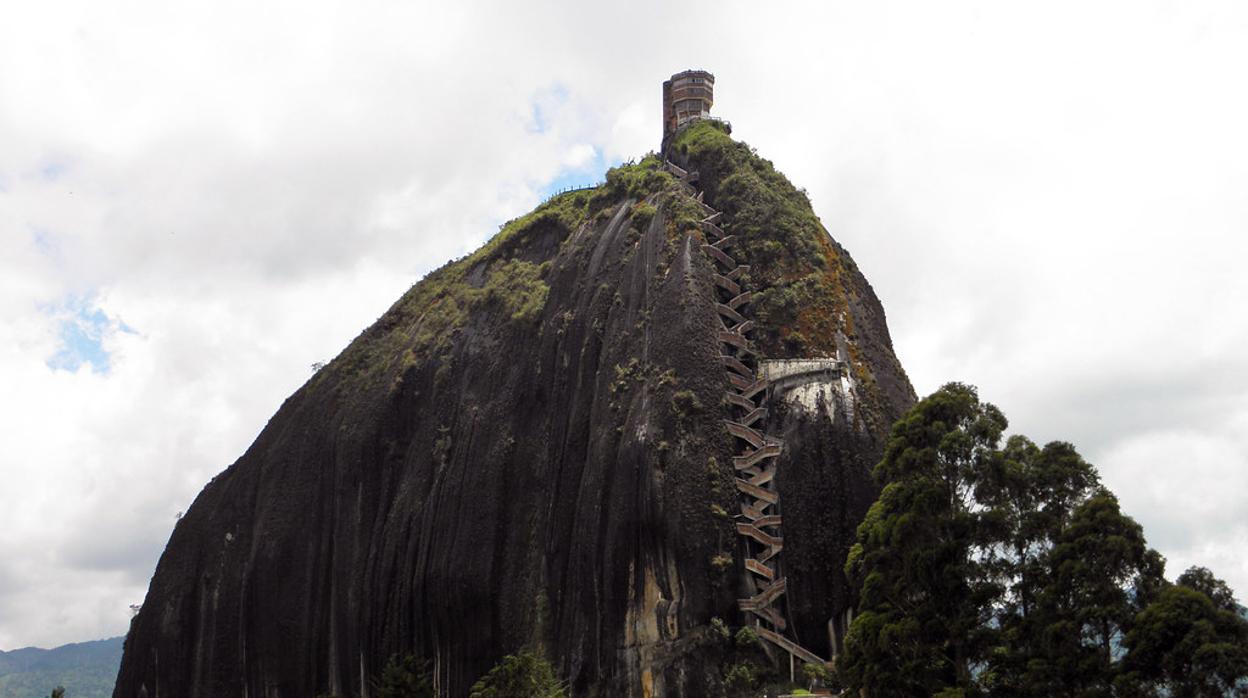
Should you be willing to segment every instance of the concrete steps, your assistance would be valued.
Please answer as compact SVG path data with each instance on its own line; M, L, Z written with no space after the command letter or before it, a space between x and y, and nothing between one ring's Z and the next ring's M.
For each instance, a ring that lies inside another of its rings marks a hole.
M751 292L743 286L750 267L737 262L725 249L739 245L739 238L720 227L728 224L723 215L703 201L703 193L698 191L691 198L700 205L706 216L697 224L709 242L700 246L719 268L712 278L719 297L715 307L723 326L715 334L721 348L719 359L731 388L724 394L732 417L723 420L727 432L741 443L741 449L733 459L736 489L741 496L736 532L748 541L745 567L758 591L753 596L738 600L739 609L756 617L758 636L801 661L827 664L824 660L784 635L789 624L779 607L787 590L787 579L779 574L778 557L783 549L782 518L778 510L779 495L774 486L777 459L784 451L783 440L765 433L764 426L768 413L766 403L770 380L760 375L758 365L763 361L749 336L755 325L745 312L752 299ZM697 180L697 173L691 173L667 161L667 170L687 185Z

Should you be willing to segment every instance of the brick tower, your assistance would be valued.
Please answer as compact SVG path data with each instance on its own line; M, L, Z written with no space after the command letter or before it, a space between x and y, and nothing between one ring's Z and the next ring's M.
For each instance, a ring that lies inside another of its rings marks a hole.
M681 126L692 120L709 117L710 110L713 103L714 75L704 70L687 70L673 75L663 83L663 105L664 143Z

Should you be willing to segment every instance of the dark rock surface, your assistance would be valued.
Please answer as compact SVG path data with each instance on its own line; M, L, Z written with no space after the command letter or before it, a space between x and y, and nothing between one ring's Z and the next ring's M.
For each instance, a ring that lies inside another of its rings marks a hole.
M503 655L525 645L541 646L577 695L708 695L718 678L711 618L743 623L735 602L743 570L733 526L732 443L720 424L726 379L718 360L711 262L700 251L701 236L689 222L681 189L648 160L614 174L600 190L564 195L508 226L481 251L429 275L284 404L246 453L207 485L174 531L128 639L114 696L362 696L391 654L411 652L432 660L442 692L458 697ZM875 495L866 470L877 460L887 426L914 397L892 349L879 303L844 251L836 248L844 280L835 303L854 325L848 336L862 372L859 418L778 412L768 430L790 439L777 481L784 502L790 611L801 641L827 655L827 624L849 600L839 570L854 527ZM774 328L773 351L815 351L782 341L784 330ZM726 570L711 561L724 553L737 559ZM819 227L821 251L835 245Z

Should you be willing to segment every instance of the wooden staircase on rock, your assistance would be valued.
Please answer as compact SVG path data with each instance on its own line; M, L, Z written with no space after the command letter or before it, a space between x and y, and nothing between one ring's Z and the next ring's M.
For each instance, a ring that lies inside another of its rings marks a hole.
M733 418L724 420L725 427L741 446L739 454L733 458L736 488L741 499L736 531L745 539L748 553L745 564L757 591L752 597L737 600L740 609L754 616L758 635L802 662L824 664L828 662L803 647L786 633L788 623L782 609L788 581L780 572L778 556L783 549L778 493L774 485L777 458L783 451L783 441L762 431L767 414L767 380L759 377L755 366L760 358L749 336L755 324L745 315L752 296L741 284L750 266L738 263L727 251L737 240L720 227L722 214L703 202L703 193L692 186L699 176L666 161L666 169L696 192L694 200L703 207L705 215L699 224L709 243L703 245L703 251L717 263L719 271L714 276L718 300L716 307L723 326L716 334L722 348L720 358L732 387L725 396L735 414Z

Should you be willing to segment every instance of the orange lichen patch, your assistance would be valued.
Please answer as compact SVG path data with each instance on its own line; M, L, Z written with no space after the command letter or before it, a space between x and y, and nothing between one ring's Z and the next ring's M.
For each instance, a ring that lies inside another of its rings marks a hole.
M815 302L803 305L797 312L796 320L792 326L779 328L781 339L790 340L796 332L804 342L802 353L809 356L835 356L837 349L837 333L843 329L849 335L851 330L841 326L842 320L847 324L851 321L845 311L847 304L847 291L842 276L843 267L840 256L828 237L822 236L819 241L821 254L824 260L819 276L818 287L829 292L815 294Z

